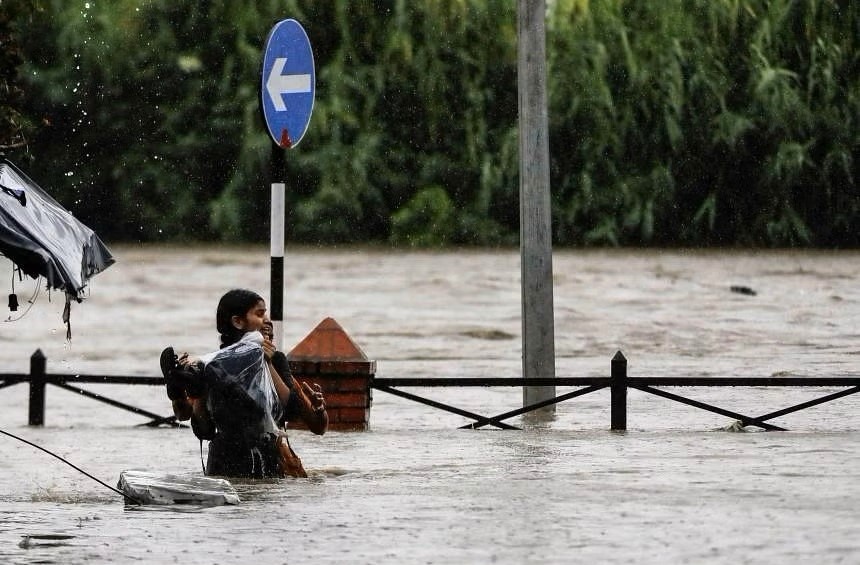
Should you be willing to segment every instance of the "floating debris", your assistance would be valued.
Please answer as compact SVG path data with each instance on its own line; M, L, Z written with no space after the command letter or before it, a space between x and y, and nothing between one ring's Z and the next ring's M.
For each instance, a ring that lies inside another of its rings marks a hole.
M25 549L37 546L42 547L52 547L66 545L65 541L76 537L72 535L60 534L28 534L23 536L23 539L19 542L18 546Z
M143 504L168 505L173 504L185 504L207 506L214 506L228 504L239 504L239 498L233 486L225 479L198 476L188 477L173 475L162 475L140 470L127 470L121 472L119 481L117 486L129 497Z
M737 285L732 285L730 288L731 291L735 293L752 296L756 296L757 292L747 286Z
M724 427L717 428L718 431L735 432L735 433L740 432L748 432L745 425L739 420L737 420L732 423Z
M496 329L473 329L460 332L460 335L477 339L492 340L510 340L515 338L516 336L504 331Z

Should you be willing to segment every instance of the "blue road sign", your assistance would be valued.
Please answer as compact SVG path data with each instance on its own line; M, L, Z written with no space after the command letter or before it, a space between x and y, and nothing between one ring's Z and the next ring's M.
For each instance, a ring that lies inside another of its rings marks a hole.
M262 75L261 98L264 119L272 139L282 147L286 148L295 147L306 133L313 107L315 90L315 75L313 55L308 37L304 29L296 20L287 19L277 23L271 30L265 45Z

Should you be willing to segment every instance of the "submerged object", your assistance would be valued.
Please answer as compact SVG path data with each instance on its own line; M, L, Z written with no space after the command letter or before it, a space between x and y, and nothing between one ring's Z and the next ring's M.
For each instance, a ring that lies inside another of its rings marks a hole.
M751 296L756 296L757 292L751 288L747 286L741 285L731 285L730 288L731 292Z
M72 535L62 534L25 534L22 540L18 543L18 547L25 549L29 549L35 547L58 547L68 545L68 541L76 537Z
M212 477L169 475L161 475L141 470L126 470L121 472L117 487L130 498L141 504L164 505L179 504L209 506L214 506L239 503L239 497L235 489L229 481Z

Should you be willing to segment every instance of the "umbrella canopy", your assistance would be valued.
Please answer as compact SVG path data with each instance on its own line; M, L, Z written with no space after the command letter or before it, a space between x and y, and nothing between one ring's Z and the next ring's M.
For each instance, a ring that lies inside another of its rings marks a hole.
M5 158L0 163L0 254L5 255L26 274L34 278L44 276L49 288L65 291L66 297L80 301L89 278L114 263L110 251L93 231L75 218L25 174Z

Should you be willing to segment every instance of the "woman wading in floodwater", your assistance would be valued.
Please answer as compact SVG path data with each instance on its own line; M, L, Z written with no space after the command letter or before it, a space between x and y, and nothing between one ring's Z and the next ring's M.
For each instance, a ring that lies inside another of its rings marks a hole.
M299 418L314 434L323 435L329 425L323 396L318 385L299 384L290 374L285 354L276 350L272 340L272 329L265 302L257 293L243 289L233 289L223 295L216 310L216 326L221 338L221 350L194 359L185 353L177 357L170 346L161 354L161 367L175 414L179 420L190 420L195 435L201 440L210 440L205 474L234 477L307 477L301 461L291 448L284 430L286 422Z

